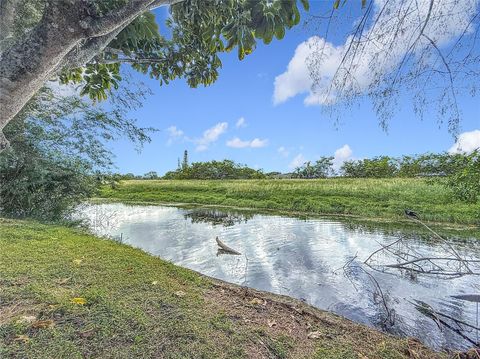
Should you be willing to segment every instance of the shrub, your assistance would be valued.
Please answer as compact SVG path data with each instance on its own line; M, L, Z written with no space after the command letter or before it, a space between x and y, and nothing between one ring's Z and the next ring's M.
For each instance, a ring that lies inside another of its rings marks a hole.
M109 111L75 95L69 96L60 96L50 89L46 88L32 101L27 106L25 111L17 116L5 129L5 133L11 144L10 148L0 153L0 215L20 217L33 217L46 220L56 220L61 219L80 202L93 195L102 178L98 175L99 171L107 171L112 165L112 155L105 146L105 142L123 136L127 137L135 143L140 144L149 140L148 133L150 129L138 128L133 120L126 117L126 111L135 107L136 96L130 92L130 97L122 95L121 90L111 98L114 102L117 95L125 98L119 103L111 102Z
M82 161L75 161L70 159L49 157L39 151L34 147L20 149L15 146L4 152L0 158L0 213L7 216L20 217L32 217L47 220L54 220L59 219L63 216L78 203L93 195L96 189L97 182L95 177L89 174L89 170Z
M480 150L477 149L470 154L464 155L462 160L457 160L462 162L460 169L456 172L450 175L447 182L447 186L452 189L456 197L467 202L474 203L480 200Z

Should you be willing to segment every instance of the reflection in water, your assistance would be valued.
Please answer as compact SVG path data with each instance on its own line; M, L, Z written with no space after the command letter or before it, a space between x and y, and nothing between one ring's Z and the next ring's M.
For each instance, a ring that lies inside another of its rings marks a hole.
M222 211L215 209L196 208L186 212L184 215L184 219L190 218L192 223L209 223L215 225L222 225L226 227L235 225L236 224L246 222L254 216L250 213L245 213L229 211L229 212Z
M329 310L353 320L362 323L397 334L417 337L430 346L437 348L445 347L459 349L467 348L470 344L460 336L449 330L442 331L432 319L417 312L413 303L420 301L427 303L436 310L473 325L476 319L475 306L452 297L452 295L478 293L478 276L464 276L448 280L419 273L413 276L387 271L374 270L363 263L371 253L382 247L401 239L409 241L409 249L435 257L444 256L444 249L435 241L416 240L414 236L400 233L385 234L378 230L371 231L363 230L336 220L316 219L302 220L278 216L255 215L237 220L234 215L216 210L189 210L172 207L152 206L129 206L122 204L102 204L87 206L79 211L79 216L86 217L91 229L97 234L123 238L124 242L177 264L223 280L281 294L293 296L319 308ZM480 249L478 241L472 240L455 244L455 250L460 256L480 260ZM242 256L217 255L216 235L240 252ZM102 218L109 218L108 225L100 223Z

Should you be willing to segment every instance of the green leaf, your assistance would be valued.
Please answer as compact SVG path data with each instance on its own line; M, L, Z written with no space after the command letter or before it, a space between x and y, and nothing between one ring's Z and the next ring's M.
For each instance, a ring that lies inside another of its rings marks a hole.
M310 7L309 4L309 0L301 0L302 5L305 11L309 11Z
M275 37L280 40L285 36L285 27L284 29L283 25L278 25L275 32Z

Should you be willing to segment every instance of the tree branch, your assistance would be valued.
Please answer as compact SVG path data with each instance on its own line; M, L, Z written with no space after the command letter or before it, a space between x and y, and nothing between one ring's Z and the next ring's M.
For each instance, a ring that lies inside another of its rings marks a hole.
M4 128L43 85L53 72L64 57L80 40L80 35L69 30L70 20L67 15L70 8L67 2L57 1L48 5L39 24L33 29L9 47L1 54L0 69L0 132Z
M162 63L166 62L166 60L158 58L119 58L117 59L100 59L96 62L100 64L105 64L126 63L132 63L145 64L158 63Z
M131 0L124 6L109 13L104 17L93 19L85 9L85 3L77 1L57 0L47 1L47 6L40 22L35 28L1 54L0 69L0 152L9 145L1 131L18 113L48 79L65 67L70 68L82 67L89 62L109 44L131 21L144 12L163 5L168 5L178 2L178 0ZM11 5L13 0L0 0L2 6ZM6 14L2 9L2 15Z
M119 27L129 23L139 15L145 12L160 6L172 4L180 0L131 0L128 4L116 10L112 11L107 15L97 19L86 19L82 25L85 29L88 36L91 37L105 36L114 31Z
M437 52L443 63L446 69L449 76L450 88L454 106L456 115L457 115L457 119L460 119L460 112L458 106L458 104L455 92L454 81L453 77L452 72L448 63L443 55L441 51L436 44L430 37L425 34L422 33L422 36L426 38L432 46Z
M89 63L92 59L106 48L115 38L128 24L124 24L123 26L117 28L117 29L106 35L98 37L88 39L82 44L74 48L67 54L58 68L56 72L57 72L65 68L68 69L72 69L82 67Z

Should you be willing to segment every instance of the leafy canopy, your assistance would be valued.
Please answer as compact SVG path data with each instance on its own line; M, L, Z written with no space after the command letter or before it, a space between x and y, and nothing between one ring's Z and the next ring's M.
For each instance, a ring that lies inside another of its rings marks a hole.
M166 21L165 25L171 36L167 38L161 35L153 13L148 12L138 17L123 30L108 46L104 51L96 56L93 61L81 69L66 69L59 78L62 83L83 83L82 94L96 100L103 100L107 98L108 90L119 87L120 75L120 63L130 63L132 68L157 80L164 85L177 78L185 78L190 86L209 85L216 81L222 64L218 54L231 51L236 48L240 60L254 51L258 40L262 40L267 45L273 38L282 39L286 31L300 22L300 11L296 0L261 0L257 1L239 0L185 0L170 6L170 16ZM122 0L104 2L93 2L101 7L100 11L107 11L109 7L122 6ZM309 8L308 0L300 0L305 11Z
M334 157L320 157L313 165L309 160L302 165L296 168L295 169L292 175L293 178L302 178L306 179L321 178L325 178L334 175L335 173L333 166Z

